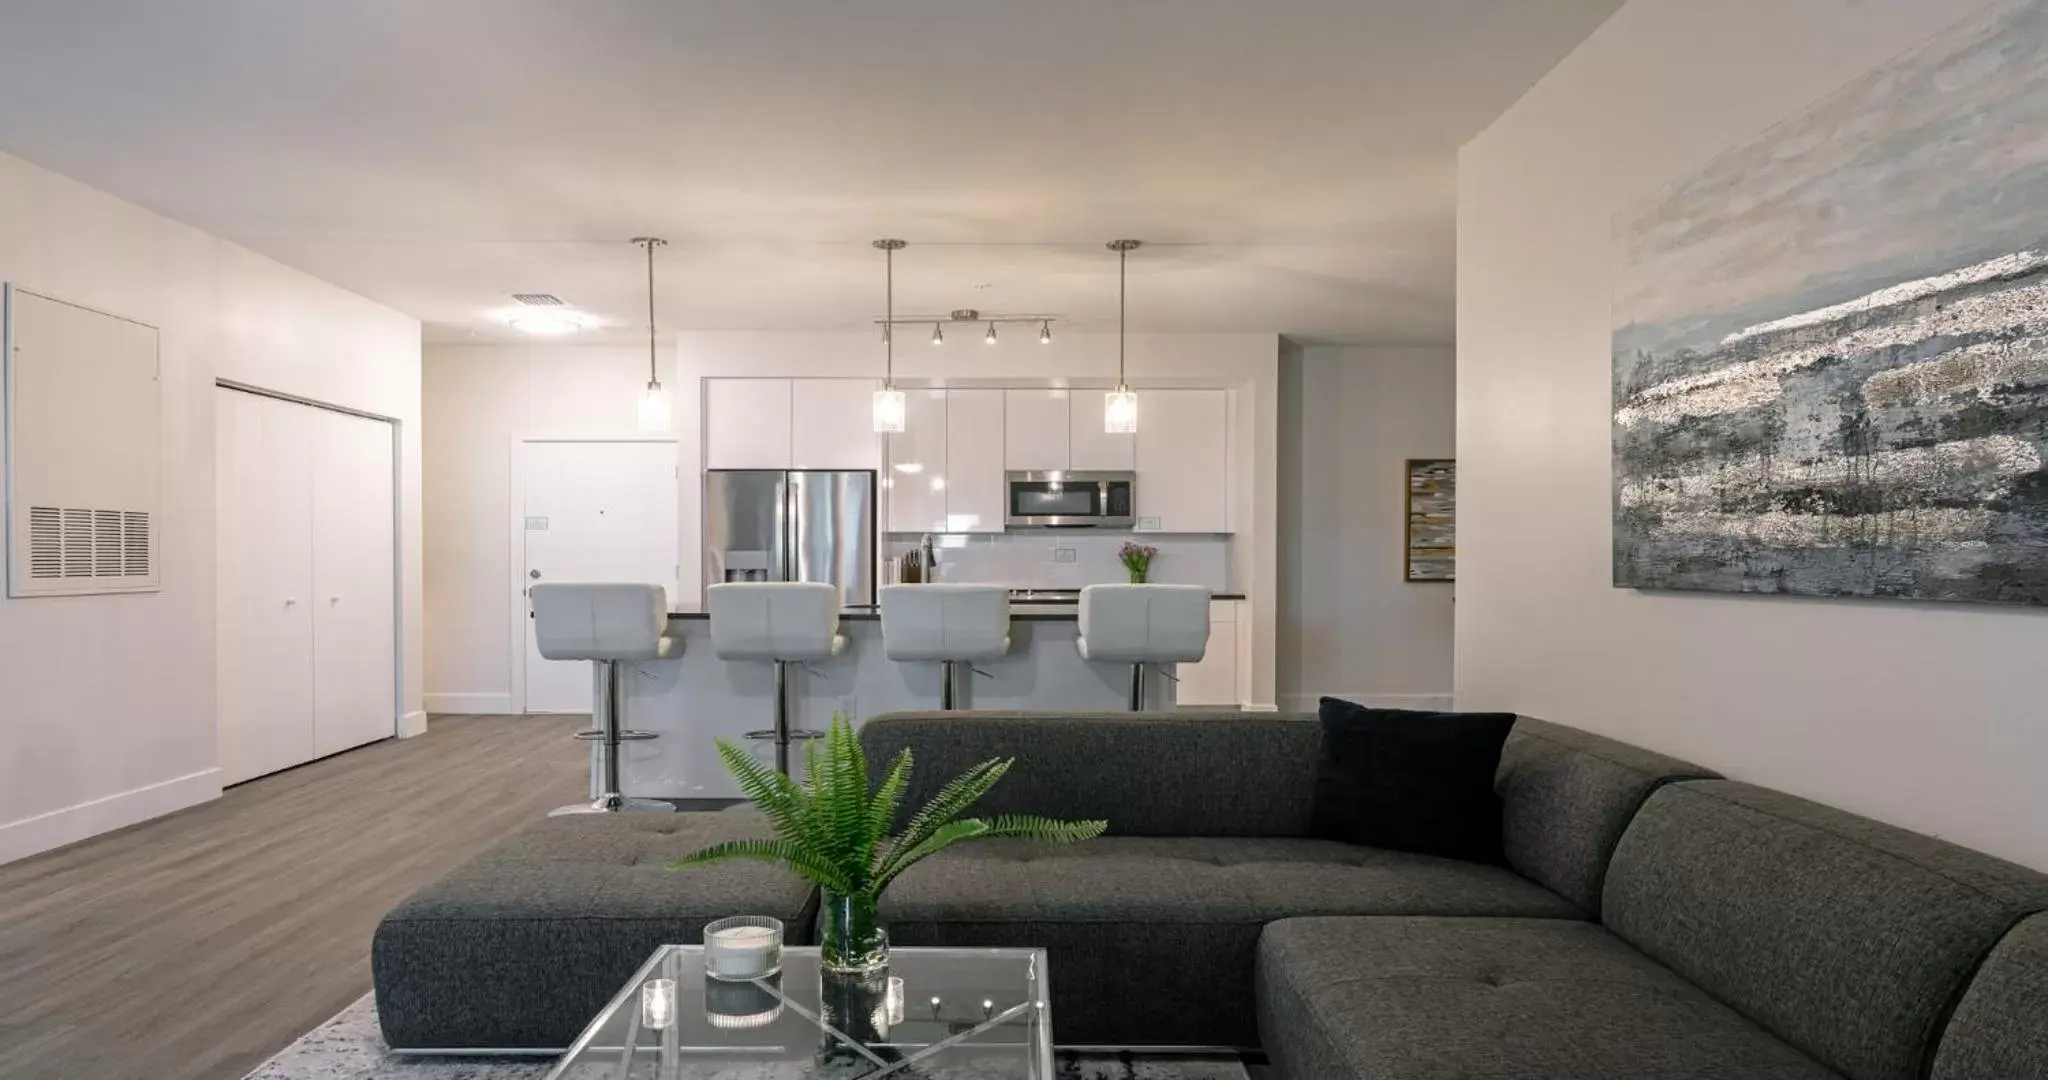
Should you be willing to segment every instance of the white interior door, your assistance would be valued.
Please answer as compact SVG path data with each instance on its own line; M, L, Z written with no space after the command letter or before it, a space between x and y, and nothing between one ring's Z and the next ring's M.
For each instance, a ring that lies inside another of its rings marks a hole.
M385 422L309 407L297 407L305 416L312 449L314 754L319 757L396 734L394 451L392 426Z
M676 444L669 441L535 441L522 445L520 504L524 515L523 582L648 582L662 584L673 601L678 591L679 483ZM529 606L524 622L525 711L591 713L594 683L589 663L544 660L536 650Z
M309 483L312 444L302 415L315 410L256 395L225 389L216 392L217 602L217 682L219 753L223 784L233 784L313 758L313 514Z

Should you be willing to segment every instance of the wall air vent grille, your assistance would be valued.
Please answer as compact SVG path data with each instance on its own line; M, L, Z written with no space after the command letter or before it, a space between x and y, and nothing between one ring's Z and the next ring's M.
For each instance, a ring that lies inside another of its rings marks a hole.
M566 306L565 301L555 295L544 293L522 293L511 294L511 298L520 304L528 306L557 307Z
M147 578L150 570L150 513L141 511L40 507L29 507L29 575L31 579L100 578Z
M59 509L47 507L31 507L29 511L30 523L30 576L34 579L60 579L63 575L61 517Z

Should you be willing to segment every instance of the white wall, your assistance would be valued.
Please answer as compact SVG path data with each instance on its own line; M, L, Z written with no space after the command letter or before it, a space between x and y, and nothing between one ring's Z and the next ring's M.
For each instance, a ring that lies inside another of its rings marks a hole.
M1281 360L1281 396L1279 704L1285 711L1314 711L1316 697L1326 694L1391 706L1428 708L1448 706L1452 686L1453 584L1405 582L1405 461L1410 458L1451 457L1454 451L1455 353L1451 346L1427 347L1291 347Z
M524 438L639 438L637 399L648 378L645 346L524 345L427 347L421 373L425 420L427 707L431 712L504 713L512 708L512 649L518 617L510 587L513 564L511 505L512 446ZM672 362L664 352L663 382L673 384Z
M1634 0L1462 153L1459 173L1458 454L1460 461L1460 606L1456 630L1456 695L1461 708L1512 708L1690 757L1726 772L2048 869L2048 785L2040 780L2048 743L2038 666L2048 651L2048 612L1915 604L1632 592L1610 585L1610 218L1969 13L1975 5L1904 0Z
M424 362L428 478L428 706L435 711L499 711L511 701L509 453L515 439L538 436L637 436L635 398L646 380L644 348L548 344L528 346L429 346ZM1254 639L1251 691L1255 702L1273 702L1276 509L1277 339L1272 335L1139 335L1128 340L1130 381L1137 387L1178 385L1230 386L1238 390L1238 486L1233 492L1233 520L1246 523L1232 543L1231 585L1251 596ZM883 373L882 345L874 334L681 333L671 354L664 349L662 380L674 393L675 435L680 441L682 593L693 597L700 589L702 382L713 377L876 377ZM896 373L905 382L953 379L977 384L1058 377L1113 380L1116 370L1115 336L1061 333L1053 346L1041 346L1034 335L1017 334L990 348L971 337L934 349L919 336L899 341Z
M402 698L409 730L421 730L419 327L415 321L227 243L0 153L0 280L158 326L163 400L161 448L163 590L155 594L0 601L0 862L16 858L217 797L214 620L214 381L223 378L394 417L401 426Z

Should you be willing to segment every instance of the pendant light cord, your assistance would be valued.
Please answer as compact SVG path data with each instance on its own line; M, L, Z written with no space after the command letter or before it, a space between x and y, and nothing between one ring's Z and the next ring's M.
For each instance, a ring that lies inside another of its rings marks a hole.
M647 291L649 322L649 353L650 375L649 389L659 388L657 369L657 338L655 306L654 259L655 242L649 241L646 245L647 281Z
M885 320L884 327L885 349L885 390L893 390L893 263L894 247L885 247Z
M1127 288L1127 268L1128 248L1121 248L1119 252L1119 375L1118 392L1127 391L1125 360L1126 310Z

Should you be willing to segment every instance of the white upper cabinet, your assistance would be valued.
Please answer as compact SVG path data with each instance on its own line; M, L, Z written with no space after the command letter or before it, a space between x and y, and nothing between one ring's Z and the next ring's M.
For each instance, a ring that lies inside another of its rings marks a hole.
M1078 471L1129 471L1135 467L1135 437L1130 434L1109 434L1104 431L1104 405L1109 390L1074 390L1070 392L1069 435L1069 468Z
M948 394L942 390L907 390L904 432L887 435L889 470L884 481L888 491L888 530L895 532L942 531L946 526L948 511Z
M705 392L705 467L712 469L881 469L884 439L872 430L872 394L881 384L872 379L790 379L722 378L707 380Z
M1139 423L1136 437L1137 513L1139 529L1188 533L1220 533L1228 531L1228 391L1218 390L1143 390L1138 395Z
M1009 470L1047 471L1069 469L1069 394L1064 389L1044 390L1004 390L1005 432L1004 467Z
M705 388L705 466L712 469L785 469L792 465L792 381L787 379L738 379L708 379Z
M863 379L793 379L790 415L792 424L790 466L799 469L880 469L882 462L882 437L873 430L873 393L881 388L879 380Z
M948 532L1001 532L1005 529L1007 493L1005 474L1007 420L1005 391L988 389L947 390L945 494Z

